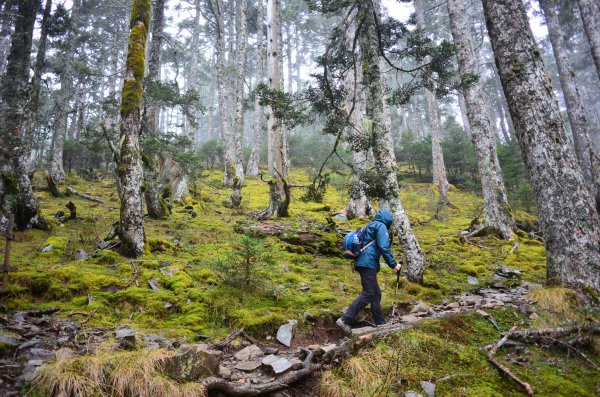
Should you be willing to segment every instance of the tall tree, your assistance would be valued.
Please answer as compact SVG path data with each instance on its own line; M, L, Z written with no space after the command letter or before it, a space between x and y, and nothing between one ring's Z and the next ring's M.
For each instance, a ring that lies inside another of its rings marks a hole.
M430 78L425 93L432 146L433 172L433 181L439 192L441 202L448 202L447 194L449 189L441 144L440 130L437 105L433 91L435 86L434 80ZM415 8L417 19L417 28L424 31L425 24L423 0L414 0ZM431 57L427 57L425 62L430 62Z
M592 55L595 65L599 80L600 78L600 4L595 0L577 0L577 2L583 22L586 34L592 51Z
M144 251L145 235L143 217L142 183L143 179L143 174L140 151L140 124L143 88L143 82L145 70L145 56L148 30L150 26L151 8L151 0L134 0L132 5L130 23L130 31L124 81L121 99L120 139L121 145L118 157L118 171L120 182L120 219L119 236L123 244L124 252L129 255L137 257L142 255Z
M290 198L288 179L288 165L286 159L286 149L282 122L276 115L271 105L268 105L268 122L269 144L271 155L270 171L272 178L269 182L270 191L269 204L261 216L265 217L277 215L281 217L287 217ZM267 57L269 88L273 91L283 91L282 65L281 20L281 0L267 0Z
M511 215L496 149L496 141L492 123L485 110L484 95L480 82L476 82L463 91L468 123L470 125L471 137L477 155L478 170L483 192L485 225L495 227L506 240L512 238L512 230L515 225ZM471 37L464 0L448 0L447 4L452 34L456 48L460 74L465 77L478 73L475 55L472 44Z
M29 150L30 146L27 141L25 125L28 117L30 98L30 89L29 74L33 32L37 13L41 3L37 0L24 0L18 2L14 30L11 37L11 43L7 63L6 73L3 79L0 89L1 100L0 105L0 117L3 125L1 138L3 142L1 155L7 160L8 166L0 168L0 170L10 169L10 174L3 172L0 176L0 193L0 203L4 212L14 212L17 226L21 229L32 227L46 227L45 221L40 214L38 204L34 196L29 175Z
M560 26L554 0L538 0L545 16L551 43L558 70L561 87L566 105L569 122L574 141L575 152L582 170L584 178L591 193L596 202L597 209L600 209L600 189L598 176L600 164L594 154L590 139L589 126L583 102L578 89L575 72L571 65Z
M48 171L51 179L55 183L62 183L65 178L65 173L63 167L63 162L64 142L67 133L69 113L71 113L70 102L72 98L73 90L73 68L75 60L74 58L78 29L78 23L81 4L81 0L74 0L71 12L68 35L65 41L62 70L60 72L60 79L61 87L58 96L58 108L59 116L56 122L53 134L50 166Z
M244 183L243 148L244 112L244 93L246 64L247 28L248 0L236 0L236 70L235 93L235 108L234 127L231 135L232 141L230 142L231 164L234 168L234 179L232 182L232 192L228 200L228 207L238 207L241 203L241 188Z
M573 152L551 87L522 2L510 0L483 0L486 23L500 77L514 124L516 135L536 199L541 228L543 232L547 258L547 282L586 285L600 292L600 223L594 202L585 184L580 167Z
M255 99L254 108L254 120L251 155L248 162L247 171L248 175L255 178L259 175L259 171L260 151L263 121L264 117L259 101L258 94ZM264 6L262 0L257 0L257 20L256 57L256 85L264 81L264 59L265 55L264 38Z
M400 190L396 174L397 165L394 156L391 132L386 129L383 117L383 100L384 95L380 65L379 37L377 27L377 21L380 5L379 1L367 1L358 3L359 27L360 25L359 40L364 86L367 92L366 111L366 116L370 130L371 144L374 156L375 169L382 179L383 183L383 188L378 197L381 208L389 209L394 218L394 226L397 231L407 262L407 275L410 280L416 282L422 282L425 265L425 257L413 232L401 202L399 194Z
M146 79L146 84L156 85L161 81L161 51L163 39L165 0L156 0L153 5L152 16L152 34L149 48L148 73ZM154 153L146 153L143 157L145 190L144 194L148 215L154 219L160 219L166 216L168 212L166 205L162 202L159 192L159 173L158 156ZM154 98L147 98L144 104L143 121L142 131L150 139L158 139L160 134L159 127L159 115L160 109Z

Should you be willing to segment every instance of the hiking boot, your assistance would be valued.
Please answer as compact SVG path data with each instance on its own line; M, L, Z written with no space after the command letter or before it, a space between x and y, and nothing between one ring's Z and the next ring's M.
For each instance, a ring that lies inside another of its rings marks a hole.
M338 318L336 321L336 324L340 330L342 330L346 336L351 336L352 334L352 330L350 326L344 322L342 318Z

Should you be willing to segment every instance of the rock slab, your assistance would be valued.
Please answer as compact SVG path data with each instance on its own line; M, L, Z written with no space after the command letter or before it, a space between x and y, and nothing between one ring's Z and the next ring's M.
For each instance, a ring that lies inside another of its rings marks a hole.
M179 353L173 356L165 358L161 362L161 368L163 373L171 378L181 381L194 381L201 378L215 375L219 373L219 364L223 353L221 351L209 350L200 345L192 345L187 347L180 349Z
M279 342L288 347L290 347L294 335L294 331L297 324L297 320L288 320L287 324L281 326L278 331L276 337Z

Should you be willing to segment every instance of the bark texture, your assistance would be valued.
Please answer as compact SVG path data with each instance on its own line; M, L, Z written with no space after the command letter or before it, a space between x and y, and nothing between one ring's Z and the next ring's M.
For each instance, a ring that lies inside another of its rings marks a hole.
M259 175L260 150L262 135L262 129L264 116L257 96L254 105L254 115L255 119L254 123L251 154L248 162L247 171L248 175L255 178ZM263 82L264 76L264 58L265 54L264 37L264 6L262 0L258 0L257 5L257 38L256 49L257 53L256 64L256 84Z
M437 105L433 91L435 84L432 78L428 80L428 86L425 90L425 94L432 146L432 158L433 162L432 166L433 182L438 189L441 202L448 202L448 195L449 185L447 179L447 175L442 152L440 130ZM423 0L415 0L415 6L417 21L417 27L423 31L425 25ZM430 62L430 57L426 57L425 62Z
M577 0L577 2L583 22L584 27L591 49L598 77L600 80L600 3L596 0Z
M129 41L124 82L122 93L120 129L120 141L122 142L119 155L118 168L121 189L120 194L120 219L119 236L123 244L124 253L136 257L141 256L144 250L145 235L143 217L142 184L143 174L140 151L140 123L143 87L143 81L145 70L145 55L148 29L150 24L151 5L149 0L134 0L132 6Z
M64 142L67 132L69 115L71 111L70 106L70 102L73 92L73 69L75 44L78 20L81 4L81 0L74 0L72 8L69 32L66 41L66 47L63 55L64 63L63 69L60 74L60 78L61 88L59 93L58 108L59 115L53 134L51 157L49 169L49 174L56 184L64 182L65 174L63 167L63 158Z
M484 95L481 85L478 81L463 92L465 102L466 118L470 126L471 138L475 148L484 201L484 208L485 226L491 226L497 229L505 239L511 239L514 222L511 215L496 149L496 142L494 130L492 123L485 110ZM449 13L451 30L458 57L459 70L462 75L477 73L477 65L472 43L464 0L448 0L447 5Z
M590 139L589 126L583 102L578 89L575 72L572 67L562 34L556 9L555 0L538 0L544 13L557 66L561 85L566 105L569 122L573 136L575 151L587 185L593 197L596 201L596 207L600 209L600 194L598 174L600 165L597 158L594 154Z
M2 80L1 91L0 114L2 125L2 155L7 162L0 170L4 185L0 203L5 213L14 212L16 225L21 230L31 227L46 227L45 223L39 212L39 206L34 196L28 173L29 165L29 146L24 128L28 118L30 96L29 73L33 31L37 14L40 4L38 0L23 0L18 3L14 31L11 37L11 43L7 61L6 74Z
M414 282L422 282L425 265L425 257L413 232L399 196L399 187L396 175L396 163L391 140L391 132L386 129L383 116L383 101L384 93L382 84L379 57L379 46L376 22L379 6L379 2L364 2L359 10L359 24L360 28L359 39L363 77L363 83L367 92L366 112L367 124L372 126L371 137L371 145L373 152L376 171L382 176L383 188L379 195L379 203L381 208L389 209L393 213L394 223L407 261L407 277Z
M156 153L149 153L144 155L144 182L145 186L144 195L147 211L150 218L155 219L160 219L165 217L168 213L166 205L161 201L159 183L159 168ZM161 52L163 37L164 15L165 0L158 0L153 4L152 14L153 16L151 41L149 47L149 53L147 81L151 83L160 81L161 77ZM158 137L160 133L158 128L159 122L159 115L160 107L152 100L147 100L145 104L142 131L150 137Z
M558 109L558 105L544 67L539 50L534 40L523 3L510 0L483 0L486 23L494 52L495 60L515 127L516 135L536 198L539 219L544 238L547 257L547 278L550 283L580 284L600 291L600 225L594 202L586 186L579 165L573 152Z

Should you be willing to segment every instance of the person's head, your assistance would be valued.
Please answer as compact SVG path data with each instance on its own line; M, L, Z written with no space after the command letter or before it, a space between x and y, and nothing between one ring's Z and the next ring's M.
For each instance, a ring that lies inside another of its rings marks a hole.
M389 210L379 210L376 214L374 220L377 221L384 223L389 230L392 225L393 221L393 217Z

